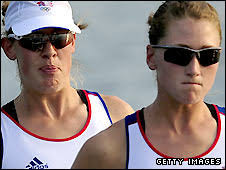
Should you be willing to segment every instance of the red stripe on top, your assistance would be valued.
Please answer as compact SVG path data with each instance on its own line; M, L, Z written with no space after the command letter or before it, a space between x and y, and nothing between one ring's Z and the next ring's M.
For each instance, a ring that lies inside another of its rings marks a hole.
M76 134L70 137L61 139L56 139L43 137L33 133L21 125L15 120L5 111L1 108L1 111L10 119L21 129L25 132L32 136L42 140L57 142L62 142L71 140L81 135L87 128L90 122L91 118L91 107L90 100L89 100L87 92L85 90L81 90L84 92L88 102L88 109L89 107L88 117L86 122L83 128Z
M140 116L139 118L140 111L140 110L136 112L137 121L139 126L140 131L145 141L151 149L159 155L165 158L175 158L170 156L169 156L162 153L155 148L148 139L141 125ZM217 143L219 139L221 130L221 121L220 116L219 112L220 113L215 105L213 105L215 108L217 114L218 120L217 134L215 139L213 143L207 151L197 156L191 158L200 158L206 155L212 150L213 150L213 149ZM187 161L188 159L189 158L184 158L184 161Z

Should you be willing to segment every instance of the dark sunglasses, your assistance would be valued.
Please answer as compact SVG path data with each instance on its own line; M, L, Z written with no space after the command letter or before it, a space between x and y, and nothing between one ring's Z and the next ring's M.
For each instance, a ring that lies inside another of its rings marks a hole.
M57 49L61 49L65 47L70 44L73 40L73 34L72 32L68 32L66 33L49 34L31 34L24 36L17 36L13 34L9 34L8 37L9 38L13 38L19 41L20 46L22 46L22 47L35 52L40 51L42 51L48 41Z
M213 47L197 50L191 49L186 47L176 46L158 45L151 45L153 49L154 48L163 48L167 49L164 53L164 60L168 62L182 66L185 66L189 64L193 57L195 55L199 62L201 66L209 66L218 62L219 62L220 54L221 47Z

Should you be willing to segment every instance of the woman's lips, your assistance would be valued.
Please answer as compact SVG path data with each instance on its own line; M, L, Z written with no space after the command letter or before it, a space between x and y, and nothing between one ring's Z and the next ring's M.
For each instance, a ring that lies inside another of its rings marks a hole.
M202 86L202 84L198 82L184 82L181 84L190 85L197 85Z
M58 71L58 67L57 67L53 65L47 65L42 67L41 66L40 70L48 74L52 74Z

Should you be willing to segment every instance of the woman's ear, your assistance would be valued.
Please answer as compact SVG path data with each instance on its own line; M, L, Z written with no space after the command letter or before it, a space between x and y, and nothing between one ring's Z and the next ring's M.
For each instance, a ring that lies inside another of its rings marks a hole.
M154 49L150 46L152 45L147 45L146 49L147 55L147 56L146 60L147 64L151 70L155 70L157 67L155 62L154 53Z
M72 51L73 54L75 51L76 38L76 34L73 34L73 38L74 38L72 42L73 53Z
M15 60L17 57L16 58L16 53L14 49L13 42L6 38L2 38L1 41L1 45L7 57L11 60Z

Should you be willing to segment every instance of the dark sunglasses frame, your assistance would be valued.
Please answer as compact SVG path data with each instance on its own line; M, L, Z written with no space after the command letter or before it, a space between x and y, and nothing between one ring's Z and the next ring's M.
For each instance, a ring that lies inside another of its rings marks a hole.
M161 45L151 45L152 48L162 48L167 49L164 53L164 60L168 62L182 66L185 66L189 64L195 53L195 55L199 62L199 64L206 67L216 63L219 62L220 56L220 50L223 48L219 47L213 47L196 50L190 48L179 46Z
M21 46L26 49L36 52L38 51L42 51L48 41L57 49L61 49L65 47L70 44L73 40L73 37L74 33L70 31L66 33L42 34L31 34L23 36L18 36L14 34L10 34L9 33L8 38L12 38L18 40L20 45Z

